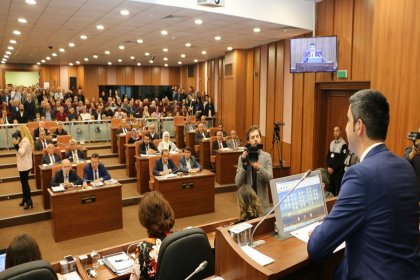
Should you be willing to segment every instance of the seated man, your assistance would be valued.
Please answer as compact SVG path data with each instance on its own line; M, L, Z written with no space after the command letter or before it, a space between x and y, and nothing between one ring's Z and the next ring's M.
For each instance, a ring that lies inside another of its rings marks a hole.
M43 164L51 165L57 163L61 161L60 156L54 153L54 145L52 144L48 144L47 147L47 154L42 157L41 162Z
M232 149L236 149L240 147L241 142L237 135L236 131L234 130L232 130L231 133L231 139L227 141L227 146Z
M47 139L46 132L46 130L41 130L37 141L35 143L35 150L38 151L42 151L42 150L47 148L48 144L52 144L52 142L51 141Z
M125 119L122 119L120 127L117 133L120 134L126 134L128 130L127 126L126 121Z
M33 139L36 140L37 140L37 139L40 135L40 131L45 131L45 134L48 135L49 135L49 131L47 130L45 126L45 122L43 121L39 121L38 124L38 128L34 129L33 135Z
M83 152L77 147L77 142L75 139L71 139L69 142L70 150L65 154L65 158L69 159L70 160L74 163L78 163L85 160Z
M160 139L161 138L158 133L155 132L155 124L153 123L152 122L149 126L148 130L150 135L150 140L152 141L158 139Z
M63 125L64 124L60 121L58 121L57 124L57 129L53 132L53 136L55 137L59 135L66 135L68 134L66 130L64 130Z
M203 123L200 122L198 126L198 130L196 134L195 135L195 144L198 145L201 139L208 138L210 137L209 133L207 132L205 127Z
M169 150L167 149L163 149L162 152L162 157L158 159L155 161L155 165L153 171L153 175L158 176L163 176L171 173L176 170L176 167L173 161L169 157Z
M202 171L202 167L192 155L191 157L191 149L188 145L184 150L184 155L181 157L179 161L181 166L180 171L186 173Z
M189 119L187 119L184 124L184 134L185 134L191 131L191 132L194 131L195 131L195 125L192 123L191 122Z
M221 131L222 132L222 136L224 137L228 136L227 135L226 131L223 130L223 124L221 123L219 123L218 127L218 131ZM216 131L215 135L215 137L217 133Z
M133 128L131 133L131 137L128 140L128 144L132 144L136 142L141 140L139 133L139 131L135 128Z
M228 147L227 146L226 142L223 139L222 131L218 130L216 134L216 141L213 142L212 151L212 155L214 155L216 154L216 150L224 148Z
M144 143L140 144L140 155L144 155L155 154L157 150L157 149L153 142L151 142L150 138L151 138L149 133L146 133L143 137L143 142Z
M99 162L99 156L96 152L91 155L91 162L85 165L83 172L83 186L87 186L89 182L93 183L97 183L105 181L111 179L110 175L102 163Z
M82 185L83 181L82 180L72 168L72 166L69 160L65 158L62 162L62 169L56 172L53 178L50 183L50 186L58 186L63 183L63 186L67 188L72 186L73 185Z

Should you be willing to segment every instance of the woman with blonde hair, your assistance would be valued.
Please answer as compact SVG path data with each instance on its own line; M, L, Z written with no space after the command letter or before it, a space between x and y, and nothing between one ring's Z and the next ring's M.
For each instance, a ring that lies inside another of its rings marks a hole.
M26 125L20 125L18 130L13 134L13 144L17 152L16 154L17 160L17 167L19 172L20 180L22 188L22 194L23 198L19 206L24 206L24 209L29 209L29 207L33 208L33 203L31 199L31 192L28 180L29 173L32 168L33 164L32 159L32 151L34 147L33 139L29 130Z
M237 192L237 198L238 204L240 211L240 220L236 223L249 220L260 217L263 213L263 211L260 200L258 196L250 185L242 185Z
M165 149L166 149L170 152L177 152L178 150L178 149L175 144L171 141L170 140L170 135L168 131L164 131L162 137L162 141L159 143L158 148L159 153L163 152L161 151Z

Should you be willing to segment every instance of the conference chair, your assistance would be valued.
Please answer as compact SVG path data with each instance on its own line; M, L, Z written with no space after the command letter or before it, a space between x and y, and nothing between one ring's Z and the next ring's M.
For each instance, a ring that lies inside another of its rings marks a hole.
M27 124L28 128L30 131L31 135L33 135L35 129L39 127L39 126L38 122L28 122Z
M0 273L0 280L40 280L38 279L47 280L57 280L58 278L50 263L44 260L35 261L24 263L7 269Z
M190 279L203 279L212 275L214 275L215 266L214 261L214 256L207 237L203 230L199 228L190 228L175 232L164 239L159 250L157 267L156 280L183 279L187 278L203 261L207 261L207 266L195 275Z
M63 149L67 146L69 145L69 141L72 139L72 135L59 135L56 137L57 141L57 146L61 148L62 149Z

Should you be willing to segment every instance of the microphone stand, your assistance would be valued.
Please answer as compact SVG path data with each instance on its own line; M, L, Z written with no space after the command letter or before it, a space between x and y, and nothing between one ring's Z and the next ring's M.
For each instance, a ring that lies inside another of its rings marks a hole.
M308 170L301 178L286 195L277 203L270 210L260 221L255 227L251 235L250 246L253 247L257 246L259 244L254 245L253 238L256 231L256 230L260 225L284 200L296 189L299 184L303 181L310 175L312 171L310 170Z
M191 279L192 275L193 276L204 269L208 264L208 263L206 260L201 263L199 265L194 271L194 272L190 274L187 278L184 279L187 280Z

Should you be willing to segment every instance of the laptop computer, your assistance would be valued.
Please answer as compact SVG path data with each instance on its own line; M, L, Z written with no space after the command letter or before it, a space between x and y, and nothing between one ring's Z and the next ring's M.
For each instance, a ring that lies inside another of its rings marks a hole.
M6 249L0 249L0 272L4 271L5 269L5 265L6 253Z

